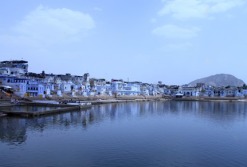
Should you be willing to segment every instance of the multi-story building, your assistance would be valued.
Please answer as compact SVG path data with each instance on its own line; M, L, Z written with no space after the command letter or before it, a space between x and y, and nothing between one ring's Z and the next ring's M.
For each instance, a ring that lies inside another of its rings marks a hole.
M123 80L117 80L113 79L112 82L112 93L113 93L117 95L140 95L141 93L141 82L123 82Z
M15 94L22 97L25 96L27 88L27 86L29 79L25 78L21 78L13 76L9 76L1 75L0 78L0 84L5 86L9 86L13 89Z
M4 61L0 62L0 74L5 75L19 76L23 75L28 72L28 61L20 60L15 60L11 61Z

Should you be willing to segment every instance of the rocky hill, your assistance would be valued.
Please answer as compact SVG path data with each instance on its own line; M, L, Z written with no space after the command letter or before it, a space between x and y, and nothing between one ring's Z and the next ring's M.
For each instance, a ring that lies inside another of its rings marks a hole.
M189 83L189 85L194 86L198 83L205 83L206 85L217 86L215 87L222 86L243 86L244 82L243 80L239 79L232 75L228 74L218 74L214 75L207 77L199 79L196 80Z

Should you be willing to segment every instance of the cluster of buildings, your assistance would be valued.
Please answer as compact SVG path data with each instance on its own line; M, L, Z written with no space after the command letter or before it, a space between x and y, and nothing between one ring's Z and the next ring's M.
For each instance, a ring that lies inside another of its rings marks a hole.
M208 85L206 85L202 83L197 83L197 85L195 86L183 85L178 87L175 91L176 92L175 96L180 97L246 97L247 95L247 87L243 85L244 86L239 87L233 86L226 86L216 87ZM168 94L170 94L169 90L168 89Z
M85 96L106 95L110 96L119 95L158 95L157 88L156 90L157 85L151 84L144 84L140 82L127 82L120 79L113 79L110 81L103 79L90 78L89 72L81 76L68 74L61 75L49 74L45 74L44 71L38 74L34 73L28 71L28 61L20 60L15 60L13 61L4 61L0 62L0 88L2 91L11 90L17 95L21 97L33 97L40 96L38 97L65 96Z
M4 61L0 62L0 87L1 91L11 90L17 95L21 97L44 97L61 96L59 97L68 96L74 97L79 96L93 96L97 95L118 96L128 95L133 96L141 95L146 96L154 96L159 95L183 97L181 96L192 97L202 96L213 97L243 97L247 95L247 88L243 87L235 87L231 86L223 87L214 87L200 83L195 86L184 85L180 86L176 85L166 85L159 81L157 84L153 84L138 82L137 81L133 82L125 81L121 79L113 79L110 81L103 79L90 78L89 72L81 76L68 74L60 75L50 74L46 74L44 71L38 74L34 73L28 71L28 62L23 60L15 60L13 61Z

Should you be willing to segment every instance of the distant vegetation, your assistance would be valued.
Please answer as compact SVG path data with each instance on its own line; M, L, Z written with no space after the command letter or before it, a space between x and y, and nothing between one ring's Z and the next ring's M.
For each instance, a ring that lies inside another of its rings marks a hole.
M207 77L199 79L196 80L189 83L189 85L194 86L198 83L205 83L206 85L217 86L215 87L226 86L238 86L236 87L243 86L245 84L243 80L239 79L232 75L228 74L218 74L214 75Z

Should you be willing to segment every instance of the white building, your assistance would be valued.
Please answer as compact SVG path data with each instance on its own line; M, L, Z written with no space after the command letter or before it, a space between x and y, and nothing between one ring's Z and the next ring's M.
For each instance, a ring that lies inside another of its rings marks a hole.
M11 61L4 61L0 62L0 74L15 76L21 76L27 73L28 71L28 62L23 60L15 60Z
M74 88L73 83L71 82L62 82L60 86L60 91L61 89L62 93L65 93L72 92L72 91Z
M141 93L141 83L139 82L123 82L123 80L112 80L112 93L118 95L140 95Z

